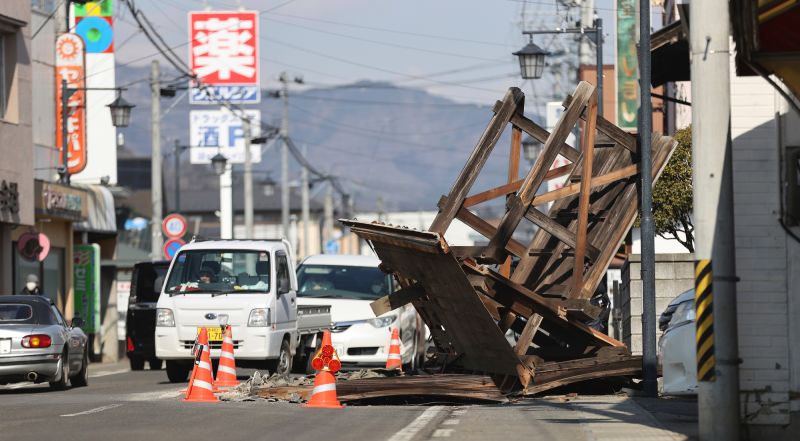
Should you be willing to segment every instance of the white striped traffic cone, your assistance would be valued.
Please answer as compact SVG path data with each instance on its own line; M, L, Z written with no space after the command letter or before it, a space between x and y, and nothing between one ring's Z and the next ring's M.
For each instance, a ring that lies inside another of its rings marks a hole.
M236 373L233 343L231 325L226 326L221 352L221 356L217 370L217 377L215 382L215 386L222 387L233 387L239 384Z
M217 402L219 401L213 393L214 383L212 369L209 352L209 347L207 331L204 327L200 335L201 354L199 363L197 365L195 376L188 386L184 401L197 402Z
M402 361L400 349L400 340L399 335L398 328L393 328L391 336L389 352L385 368L388 369L397 369L402 371Z

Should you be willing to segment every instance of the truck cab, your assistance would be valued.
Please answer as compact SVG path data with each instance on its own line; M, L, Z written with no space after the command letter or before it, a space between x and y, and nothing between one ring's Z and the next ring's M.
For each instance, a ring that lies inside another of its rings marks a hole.
M191 352L200 329L208 328L211 359L219 358L222 340L222 326L231 324L237 364L262 366L273 372L288 373L298 342L297 311L296 298L297 284L291 247L286 240L210 240L189 242L180 249L172 261L157 304L155 337L156 357L166 361L167 374L171 382L185 382L191 369L193 358Z

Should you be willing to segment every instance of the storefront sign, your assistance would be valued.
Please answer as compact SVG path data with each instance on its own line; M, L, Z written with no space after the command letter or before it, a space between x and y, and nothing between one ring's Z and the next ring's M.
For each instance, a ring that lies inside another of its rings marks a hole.
M80 327L87 333L100 333L100 248L98 244L76 245L73 250L73 285L75 302L74 307L75 315L81 317L86 323Z
M76 221L84 220L88 214L88 199L86 191L76 188L37 180L35 183L35 191L42 196L36 198L35 205L36 210L39 214L55 216Z
M0 183L0 212L8 212L14 214L19 213L19 197L18 186L16 182L2 180Z
M82 38L74 34L61 34L56 41L56 67L55 108L56 148L62 151L65 143L67 147L67 158L69 173L74 174L79 173L86 167L87 161L85 131L86 117L85 110L86 106L85 93L85 46ZM76 89L69 97L66 110L62 109L62 80L66 80L68 88ZM67 143L62 142L62 128L63 114L67 111ZM62 165L63 154L59 154L59 158Z
M17 248L20 255L23 259L33 262L37 261L41 262L45 260L50 250L50 240L45 234L32 231L21 235L17 242Z
M617 125L624 130L635 130L637 126L637 115L639 103L638 65L636 39L636 9L634 0L617 0L617 60L616 64L617 82Z

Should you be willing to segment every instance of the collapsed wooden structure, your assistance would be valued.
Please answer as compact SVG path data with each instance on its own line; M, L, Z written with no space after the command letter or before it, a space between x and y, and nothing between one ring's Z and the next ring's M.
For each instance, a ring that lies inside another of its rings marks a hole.
M494 114L451 189L438 203L439 213L427 232L354 220L341 220L356 234L370 243L382 262L382 268L395 276L403 288L373 303L376 316L409 302L413 304L431 331L437 347L453 365L468 371L490 373L501 391L541 392L551 387L609 375L632 375L640 369L640 358L631 356L624 344L587 326L586 322L596 317L600 310L589 302L637 215L638 144L635 137L597 115L597 92L591 84L582 81L564 103L565 110L551 133L524 116L524 94L514 87L493 108ZM498 187L470 195L474 183L507 125L512 129L508 181ZM456 218L488 239L488 244L479 246L450 246L443 237ZM518 176L523 131L544 144L543 150L524 178ZM656 133L652 137L653 178L657 179L677 143ZM505 213L495 225L470 211L473 206L498 198L505 198ZM539 227L529 244L522 243L513 238L514 232L528 221ZM576 123L584 125L580 150L565 143ZM539 191L545 181L563 178L564 186L552 191ZM521 335L513 348L503 336L510 328ZM571 163L554 169L553 163L560 154ZM541 209L551 203L548 213Z

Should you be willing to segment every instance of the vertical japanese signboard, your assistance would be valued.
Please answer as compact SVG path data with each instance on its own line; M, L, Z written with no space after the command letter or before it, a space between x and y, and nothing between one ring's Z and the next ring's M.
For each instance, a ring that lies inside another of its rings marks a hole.
M258 14L254 11L204 11L189 13L189 54L190 66L203 87L191 87L190 102L194 104L215 104L220 100L243 104L254 104L260 102L259 73Z
M55 71L56 93L55 138L56 148L62 153L65 143L62 137L62 91L62 80L66 80L68 88L81 89L85 88L85 46L82 38L74 34L61 34L56 41L56 66ZM67 135L68 169L71 174L78 173L86 167L87 161L85 134L85 90L76 90L70 97L68 102ZM58 156L63 163L63 153Z
M88 244L86 245L76 245L73 250L73 273L74 307L75 316L81 317L85 323L81 328L87 333L100 333L100 247L96 244Z
M617 58L616 62L617 90L617 125L624 130L635 130L637 126L637 115L639 104L638 79L638 66L636 40L636 5L635 0L617 0Z

